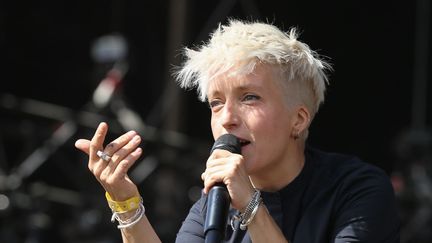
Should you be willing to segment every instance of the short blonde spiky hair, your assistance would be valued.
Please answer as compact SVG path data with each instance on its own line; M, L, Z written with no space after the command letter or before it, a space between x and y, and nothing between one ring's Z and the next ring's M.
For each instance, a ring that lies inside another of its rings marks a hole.
M251 73L258 63L277 65L281 68L281 72L284 82L296 81L300 86L312 89L304 92L310 94L307 102L312 114L316 113L320 105L324 100L324 94L328 80L325 73L325 69L331 69L330 65L319 59L316 53L310 50L307 45L297 40L297 34L294 28L287 32L283 32L273 25L256 22L250 23L237 20L230 20L228 25L220 25L211 35L211 39L196 50L185 48L184 53L186 60L183 65L175 74L178 82L182 88L197 88L198 94L201 101L205 101L210 81L219 76L225 74L234 75Z

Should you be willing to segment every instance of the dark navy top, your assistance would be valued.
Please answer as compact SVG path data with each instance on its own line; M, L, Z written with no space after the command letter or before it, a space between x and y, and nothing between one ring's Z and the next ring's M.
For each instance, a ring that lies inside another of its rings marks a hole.
M270 214L278 225L286 238L290 243L359 242L390 242L399 242L399 232L400 224L397 212L394 194L389 178L381 169L350 156L338 154L325 153L316 149L308 148L305 153L305 164L300 174L287 186L276 192L262 192L263 201ZM204 194L192 207L177 235L176 243L193 243L204 242L203 228L206 211L206 197ZM231 217L239 212L231 208L227 226L225 242L235 243L239 242L246 243L251 242L247 231L238 230L233 231L229 223Z

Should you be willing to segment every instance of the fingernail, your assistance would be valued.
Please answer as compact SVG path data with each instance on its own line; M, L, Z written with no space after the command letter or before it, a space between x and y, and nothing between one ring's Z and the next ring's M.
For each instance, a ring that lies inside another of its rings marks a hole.
M127 132L128 137L129 136L132 136L136 134L136 132L132 130L132 131Z
M132 140L132 142L137 143L135 142L139 142L140 138L140 136L139 135L135 135Z

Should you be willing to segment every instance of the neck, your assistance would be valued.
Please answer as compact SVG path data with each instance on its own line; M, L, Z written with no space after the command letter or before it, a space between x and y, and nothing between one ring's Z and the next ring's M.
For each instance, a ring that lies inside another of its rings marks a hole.
M273 168L269 168L256 174L250 175L250 178L252 182L257 189L270 192L274 192L279 190L291 183L300 173L304 166L305 161L304 150L304 144L296 144L296 146L288 152L289 158L279 162L276 166L270 166Z

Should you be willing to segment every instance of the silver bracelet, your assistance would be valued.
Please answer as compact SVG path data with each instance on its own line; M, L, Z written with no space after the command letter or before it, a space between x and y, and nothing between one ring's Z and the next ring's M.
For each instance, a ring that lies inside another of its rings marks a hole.
M231 226L233 230L236 230L234 226L234 222L235 220L240 221L240 229L242 230L246 230L248 225L251 223L257 212L262 201L261 194L259 190L255 189L255 191L250 202L248 204L244 212L238 215L233 216L231 219Z

